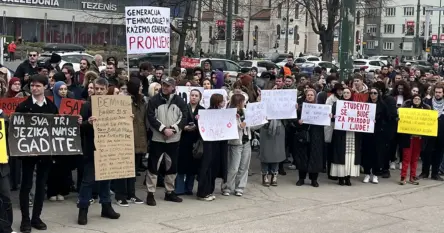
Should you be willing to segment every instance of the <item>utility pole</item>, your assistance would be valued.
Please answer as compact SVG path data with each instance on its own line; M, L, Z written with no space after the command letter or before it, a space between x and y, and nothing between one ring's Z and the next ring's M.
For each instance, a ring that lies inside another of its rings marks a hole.
M442 13L441 15L441 10L437 12L439 12L439 17L438 28L438 32L437 41L438 45L440 45L440 41L441 25L441 17ZM442 6L442 0L440 0L440 9Z
M250 42L251 26L251 20L252 4L252 0L249 0L249 10L248 17L247 34L248 34L247 39L247 51L250 51Z
M232 34L232 26L233 8L233 1L235 0L228 0L227 21L226 19L226 59L231 59L231 52Z
M197 21L196 40L195 51L197 52L198 56L199 57L200 57L201 43L201 22L202 18L201 14L202 6L202 0L198 0L197 15Z
M286 30L285 47L285 53L288 53L288 43L289 37L288 39L289 33L288 35L289 29L289 8L290 0L287 0L287 4L286 21Z
M340 70L340 80L346 80L353 72L353 61L352 57L354 53L354 33L356 10L356 1L342 1L342 5L340 14L341 20L341 27L339 51L339 60L341 69Z
M420 48L419 37L420 17L421 7L420 0L418 0L417 4L416 27L415 48L415 56L418 56L419 54Z

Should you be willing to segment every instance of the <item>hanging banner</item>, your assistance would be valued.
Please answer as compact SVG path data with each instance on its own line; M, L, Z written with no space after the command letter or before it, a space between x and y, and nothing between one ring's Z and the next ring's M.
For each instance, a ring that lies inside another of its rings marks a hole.
M216 23L217 32L216 35L216 40L225 40L226 32L226 24L225 20L217 20Z
M6 128L5 121L2 117L0 120L0 164L7 164L8 162L8 154L6 136Z
M236 41L243 41L244 33L244 20L242 19L237 19L233 21L233 40Z
M239 139L236 115L238 110L235 108L230 108L228 109L221 109L199 110L199 117L198 122L200 135L204 141L217 141L228 140Z
M397 132L402 133L416 135L432 136L436 137L438 132L438 111L434 110L429 110L409 108L398 108L399 119L398 124L398 128Z
M127 50L127 54L141 54L161 52L168 53L170 52L170 8L146 6L134 6L132 7L125 7L126 36Z
M359 132L370 133L374 132L375 117L376 111L376 104L371 103L367 103L347 101L338 100L336 103L335 124L335 128L333 129L339 130Z

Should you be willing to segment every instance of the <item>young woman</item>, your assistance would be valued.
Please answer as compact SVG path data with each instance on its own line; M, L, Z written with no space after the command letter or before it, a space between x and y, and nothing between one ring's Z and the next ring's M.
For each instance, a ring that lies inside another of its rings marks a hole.
M388 119L388 113L386 104L382 101L381 92L379 89L372 87L369 92L369 97L367 102L370 103L376 104L376 110L374 126L374 133L364 133L362 136L362 163L364 170L365 176L363 182L366 183L371 182L375 184L379 183L377 175L381 170L384 166L385 161L386 145L385 147L387 135L384 129Z
M294 124L296 129L293 139L293 144L294 144L292 153L296 161L295 162L296 166L299 171L299 179L296 184L298 186L303 186L308 172L312 187L320 187L317 181L319 172L323 171L324 130L323 126L303 124L303 120L297 120L297 123ZM305 92L305 98L304 102L314 104L316 103L316 91L313 89L307 89ZM298 119L300 119L302 114L303 108L301 103L297 111L298 115Z
M337 130L334 129L332 139L333 148L332 163L330 171L331 176L339 178L339 185L343 186L344 185L351 186L350 177L359 177L360 171L361 154L362 134L357 132ZM350 88L345 88L343 91L342 100L347 101L352 101L352 92ZM336 103L334 103L332 109L332 114L336 114ZM333 123L336 118L332 118Z
M198 124L195 118L199 110L204 108L199 104L202 97L202 93L198 89L193 89L190 93L190 103L188 104L188 108L187 125L182 133L181 138L179 149L178 166L178 173L176 178L175 193L178 195L193 195L194 182L199 169L199 164L200 158L195 158L193 155L193 145L199 140L201 140L198 129Z
M421 151L423 138L421 136L405 134L400 134L400 147L402 148L403 156L401 174L401 178L400 185L405 185L407 177L407 172L410 165L410 171L409 182L415 185L419 185L419 182L417 181L416 172L418 161ZM414 94L411 100L407 100L402 107L405 108L426 109L430 111L431 107L423 102L421 96L418 94Z
M11 78L8 84L8 90L5 96L6 98L10 98L17 97L18 95L21 91L21 86L20 79L16 77L12 77L14 78Z
M221 177L226 182L227 168L227 155L228 149L227 140L222 141L203 141L203 153L201 161L201 165L199 175L199 180L197 193L197 197L201 200L207 201L211 201L216 199L215 195L213 194L215 189L215 181L217 177ZM210 105L209 109L220 109L224 108L226 104L224 98L221 94L213 94L210 99Z
M205 78L204 80L203 78L203 86L204 90L207 90L212 89L212 85L210 79Z
M248 94L245 92L241 90L242 86L242 84L240 80L238 81L236 81L232 86L232 90L228 92L228 97L231 101L231 99L234 94L242 94L245 98L245 103L248 103Z
M237 120L239 139L235 140L230 140L228 143L228 171L226 183L222 187L222 194L225 196L229 196L233 190L236 196L242 196L248 180L248 173L251 156L251 146L250 142L252 138L252 134L251 130L259 129L262 126L252 127L247 127L245 120L245 97L241 94L234 94L231 98L229 108L237 108Z

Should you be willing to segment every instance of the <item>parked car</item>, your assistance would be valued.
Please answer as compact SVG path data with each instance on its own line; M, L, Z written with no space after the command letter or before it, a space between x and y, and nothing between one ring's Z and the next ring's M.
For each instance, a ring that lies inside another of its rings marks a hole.
M406 66L407 63L410 63L411 66L414 67L421 69L428 72L429 70L433 70L433 64L429 62L426 60L405 60L402 64L401 62L401 66Z
M229 74L230 79L234 81L236 80L237 76L241 71L241 66L238 65L238 64L231 60L219 58L201 58L200 61L200 66L204 68L204 61L209 59L211 61L212 65L212 69L216 70L217 69L221 69L225 72Z
M168 59L169 57L171 60L171 56L167 53L149 53L151 54L129 56L129 62L125 57L124 60L125 65L127 65L131 68L136 67L134 68L138 68L140 64L145 62L149 62L154 66L162 66L166 68L168 68L172 63L172 61L169 62Z
M280 67L276 65L276 64L270 61L264 60L243 60L238 62L239 66L240 66L243 68L247 68L251 69L253 67L257 67L258 69L258 76L260 76L262 72L266 72L266 71L274 69L274 70L276 74L280 68Z
M381 65L382 66L386 65L380 60L378 60L356 59L355 61L354 59L353 65L354 69L358 69L365 68L365 71L368 72L372 72L378 69L381 69Z
M381 61L384 65L387 65L388 56L371 56L373 57L369 57L368 60L377 60Z
M90 63L94 60L94 56L88 54L83 52L59 52L61 51L55 53L61 56L61 63L58 65L61 67L66 63L71 63L73 66L74 71L76 71L76 72L80 70L80 60L83 59L87 59ZM44 63L48 60L49 60L52 54L53 53L47 52L41 54L38 60L39 63ZM103 62L99 68L100 72L106 68L106 64Z
M310 55L308 56L300 57L296 57L294 58L294 62L297 66L301 66L303 63L310 62L316 62L321 61L323 60L319 57L315 56L310 56ZM285 60L276 64L280 67L283 67L287 62L287 60Z
M339 71L339 67L334 64L334 63L327 61L311 61L309 62L305 62L307 63L311 63L315 64L315 68L317 66L326 68L328 74L330 74L330 70L333 68L337 70L338 71Z

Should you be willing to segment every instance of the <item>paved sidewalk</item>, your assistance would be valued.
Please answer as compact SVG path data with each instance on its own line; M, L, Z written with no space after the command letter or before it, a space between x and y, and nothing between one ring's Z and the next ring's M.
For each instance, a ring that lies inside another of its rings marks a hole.
M159 188L156 194L157 206L152 208L144 204L127 207L114 206L117 212L123 214L119 220L108 220L100 217L100 204L94 204L89 210L89 222L87 226L76 225L77 211L75 205L76 197L73 193L66 201L57 203L45 202L42 218L48 225L47 233L93 233L104 232L108 233L175 232L209 232L213 233L240 232L264 233L295 232L325 233L330 232L360 232L371 233L398 232L444 232L444 192L443 183L430 180L422 180L419 186L408 185L402 186L398 185L399 171L394 171L392 179L380 179L380 184L363 184L360 179L352 179L353 187L340 187L334 181L326 180L326 174L320 175L320 188L314 188L308 185L295 187L297 172L289 171L287 176L279 177L279 186L266 188L260 185L260 174L251 176L244 197L221 196L218 184L216 191L217 200L211 202L197 201L195 197L186 196L183 203L171 203L163 201L163 190ZM14 206L14 228L18 229L20 221L20 213L16 200ZM143 179L138 176L137 193L140 198L145 199L146 195L144 188L141 184ZM258 162L254 161L254 167L258 167ZM13 196L19 196L14 191Z

